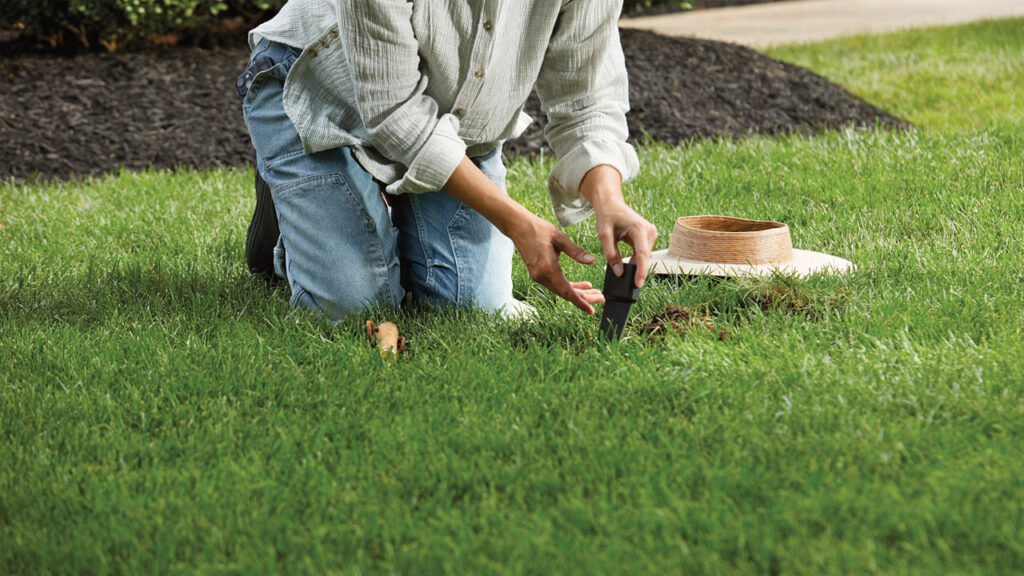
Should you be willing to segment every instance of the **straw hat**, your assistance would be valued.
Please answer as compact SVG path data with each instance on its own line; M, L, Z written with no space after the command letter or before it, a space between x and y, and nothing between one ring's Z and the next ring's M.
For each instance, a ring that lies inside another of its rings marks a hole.
M653 273L663 275L704 275L738 277L769 275L774 272L790 275L805 276L820 272L840 274L852 269L852 263L847 260L819 252L793 249L788 225L779 222L752 220L724 216L703 215L682 217L676 221L670 240L670 248L652 253Z

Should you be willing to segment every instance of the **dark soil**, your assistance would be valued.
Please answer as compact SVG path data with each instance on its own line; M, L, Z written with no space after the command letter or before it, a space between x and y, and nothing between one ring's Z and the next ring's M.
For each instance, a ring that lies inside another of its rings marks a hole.
M651 319L640 326L640 332L648 336L663 336L670 333L677 333L697 328L704 328L715 334L719 340L724 340L728 333L726 329L716 329L714 319L708 314L707 310L698 311L690 308L668 305L663 312L655 313Z
M180 48L162 51L119 54L88 54L71 57L28 55L0 58L0 178L41 176L61 178L147 168L242 166L251 161L253 155L233 83L248 58L245 49L207 50ZM907 126L903 122L855 98L840 87L804 69L773 60L745 47L712 41L666 38L642 31L622 30L622 41L630 73L630 135L637 140L646 132L651 138L672 144L703 137L742 137L747 135L818 131L852 125ZM506 152L534 155L543 145L541 116L537 99L531 97L526 110L539 120L522 138L506 144Z
M117 172L121 166L133 170L150 166L168 168L183 166L203 168L244 165L253 155L233 83L247 59L244 49L204 51L193 47L156 52L113 54L85 54L72 57L29 55L0 60L0 177L26 177L37 173L43 177L62 177Z

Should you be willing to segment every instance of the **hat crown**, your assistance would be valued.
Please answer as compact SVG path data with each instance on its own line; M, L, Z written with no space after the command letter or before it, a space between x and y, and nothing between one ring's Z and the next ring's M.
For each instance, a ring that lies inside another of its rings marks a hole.
M792 262L793 251L789 227L782 222L754 220L715 215L684 216L677 220L670 238L669 256L694 261L724 264L746 264L755 265Z

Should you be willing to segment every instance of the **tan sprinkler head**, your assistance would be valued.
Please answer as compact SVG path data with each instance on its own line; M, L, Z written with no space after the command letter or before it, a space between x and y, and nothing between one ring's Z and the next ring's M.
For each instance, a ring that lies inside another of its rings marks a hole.
M400 336L397 325L392 322L383 322L378 326L371 320L367 320L366 325L368 339L372 346L378 347L382 357L396 356L406 348L407 340L404 336Z

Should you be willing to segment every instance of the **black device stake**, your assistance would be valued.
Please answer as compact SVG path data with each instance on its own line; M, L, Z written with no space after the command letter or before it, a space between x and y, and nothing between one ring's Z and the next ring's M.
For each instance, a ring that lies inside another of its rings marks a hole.
M634 281L637 268L635 264L629 263L624 263L622 277L616 276L610 266L606 267L606 271L603 290L606 301L604 305L600 326L600 330L608 340L619 340L625 325L632 305L639 299L640 289L635 286Z

